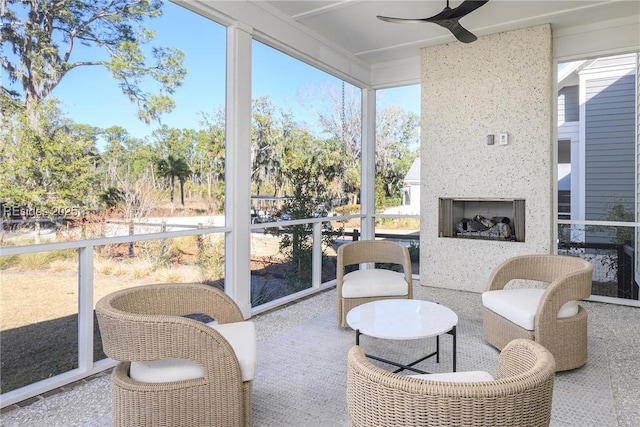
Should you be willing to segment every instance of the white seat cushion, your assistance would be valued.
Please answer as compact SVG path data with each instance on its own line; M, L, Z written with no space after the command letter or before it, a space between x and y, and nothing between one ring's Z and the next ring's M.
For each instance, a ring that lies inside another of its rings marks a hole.
M218 331L229 343L233 349L238 359L242 374L242 381L248 381L253 380L255 372L257 357L257 343L254 323L250 321L237 322L222 324L214 324L210 326Z
M488 372L482 371L465 371L461 372L442 373L430 374L407 375L410 377L433 381L454 382L473 382L492 381L495 379Z
M133 380L150 383L160 383L186 380L204 377L204 368L194 361L186 359L170 358L157 360L132 362L129 375ZM257 348L254 322L248 321L220 324L214 321L206 324L219 332L229 343L233 349L239 362L243 381L250 381L254 378L257 355Z
M482 302L485 307L528 331L534 330L535 320L535 315L540 301L544 293L544 289L529 288L525 289L508 289L487 291L482 294ZM558 314L558 318L564 318L573 316L578 313L579 306L577 301L569 301L562 306Z
M408 286L404 274L385 269L365 269L353 271L343 276L342 297L347 298L356 298L378 296L395 296L408 294Z
M129 375L133 380L148 383L159 383L179 381L194 379L204 377L204 368L195 362L186 359L170 358L157 360L147 361L136 361L131 363Z

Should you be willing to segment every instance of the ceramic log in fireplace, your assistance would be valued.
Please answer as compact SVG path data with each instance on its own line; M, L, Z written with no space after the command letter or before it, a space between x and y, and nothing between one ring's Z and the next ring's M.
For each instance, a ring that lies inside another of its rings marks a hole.
M525 242L525 199L455 198L439 198L439 236L444 237Z

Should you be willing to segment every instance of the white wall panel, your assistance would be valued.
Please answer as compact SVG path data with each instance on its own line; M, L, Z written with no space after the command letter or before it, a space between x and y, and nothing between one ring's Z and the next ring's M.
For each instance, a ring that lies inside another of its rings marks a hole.
M553 125L552 101L553 84L550 25L529 28L481 37L473 44L454 43L426 48L422 52L421 237L421 284L479 292L483 290L489 274L502 261L512 256L531 253L550 253L552 249L553 197L552 173ZM438 198L526 199L526 242L479 240L439 237L438 224ZM486 135L508 132L508 145L487 145Z

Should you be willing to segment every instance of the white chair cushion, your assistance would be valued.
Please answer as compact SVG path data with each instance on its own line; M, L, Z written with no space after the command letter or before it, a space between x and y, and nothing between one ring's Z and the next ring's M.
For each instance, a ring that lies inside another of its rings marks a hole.
M242 381L251 381L254 377L257 358L257 342L254 323L250 321L237 322L222 324L214 324L210 326L218 331L229 343L232 347L238 359L242 374Z
M157 360L132 362L129 375L133 380L150 383L160 383L186 380L204 377L204 368L194 361L186 359L170 358ZM254 378L257 355L257 345L254 322L248 321L221 324L213 321L206 324L219 332L229 343L233 349L238 359L242 375L242 381L250 381Z
M159 383L179 381L194 379L204 377L204 368L195 362L185 359L171 358L148 361L136 361L131 363L129 375L133 380L148 383Z
M487 291L482 294L482 302L485 307L528 331L534 330L535 320L535 315L540 301L544 293L544 289L530 288L526 289L508 289ZM558 314L558 318L564 318L573 316L578 313L579 306L577 301L569 301L562 306Z
M378 296L395 296L408 294L408 286L404 274L385 269L365 269L353 271L343 276L342 297L347 298L356 298Z
M464 371L462 372L441 373L431 374L427 374L407 375L410 377L433 381L454 382L458 383L461 382L473 382L492 381L495 379L488 372L482 371Z

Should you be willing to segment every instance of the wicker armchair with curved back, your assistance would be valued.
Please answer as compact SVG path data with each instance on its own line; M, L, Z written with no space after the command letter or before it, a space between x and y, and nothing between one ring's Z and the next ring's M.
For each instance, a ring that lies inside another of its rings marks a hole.
M540 343L554 355L557 371L570 370L584 365L587 360L587 312L577 302L591 295L593 266L590 262L575 256L540 254L517 256L506 260L495 269L489 279L486 290L482 295L483 309L483 333L484 339L498 349L502 349L507 343L516 338L526 338Z
M95 306L105 353L119 362L112 374L112 426L223 426L234 427L251 425L251 385L255 369L256 349L256 337L253 323L244 321L241 311L232 299L219 289L203 284L160 284L134 287L114 292L100 299ZM186 315L205 315L214 320L207 324Z
M554 358L544 347L530 340L518 339L508 344L500 354L494 378L487 372L488 380L471 379L475 375L467 376L468 380L462 380L468 372L454 372L450 380L442 379L442 374L431 375L402 375L384 370L369 361L359 346L352 347L348 354L347 395L347 407L350 425L354 427L439 426L535 427L550 425L552 397L555 374Z
M336 273L337 293L337 315L338 325L347 327L346 316L351 309L362 304L382 299L398 298L409 299L413 298L412 273L412 265L407 247L399 243L385 240L361 240L347 243L340 246L337 252L337 269ZM402 273L383 268L361 269L349 272L344 271L346 267L364 263L374 263L398 265L402 267Z

